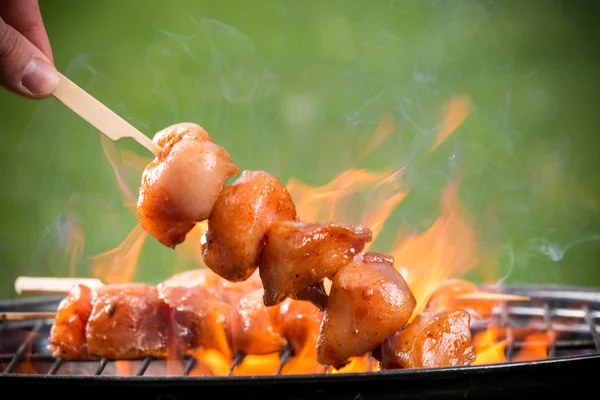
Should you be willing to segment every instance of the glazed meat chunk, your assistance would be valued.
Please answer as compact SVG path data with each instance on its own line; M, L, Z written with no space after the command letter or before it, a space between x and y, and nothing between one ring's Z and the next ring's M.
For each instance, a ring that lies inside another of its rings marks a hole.
M424 311L419 315L405 328L384 341L380 347L373 354L381 362L382 369L411 368L426 368L468 365L475 361L476 355L471 341L470 314L463 310L455 310L446 312L440 312Z
M239 173L239 168L232 161L227 151L215 143L203 128L193 123L180 123L165 128L156 134L153 141L163 148L163 152L148 165L143 173L137 206L137 212L141 226L161 243L171 249L184 241L187 234L197 223L205 220L209 217L218 196L228 178Z
M59 304L56 316L50 333L48 349L51 355L55 357L61 357L71 360L79 360L88 358L87 349L86 328L88 320L92 311L93 290L88 287L80 284L73 287L66 296Z
M224 188L216 202L208 222L208 226L201 239L202 258L208 267L223 278L233 282L245 281L257 270L259 258L265 238L265 234L274 222L282 220L293 220L297 218L295 206L289 193L278 179L263 171L244 171L240 177L232 184Z
M348 363L350 358L362 356L376 348L388 337L404 326L409 320L416 306L416 299L403 278L393 265L393 257L382 253L369 252L355 257L353 262L341 268L333 278L329 297L320 331L317 347L317 356L320 363L338 369Z
M231 312L231 306L223 300L218 289L221 279L208 268L182 272L161 283L157 287L159 298L169 306L169 324L166 329L167 333L168 344L173 352L182 353L190 349L213 349L226 353L230 352L229 346L226 340L225 327L228 323Z
M156 287L139 284L122 284L98 288L92 304L91 314L86 329L88 352L90 356L114 359L130 359L147 356L164 357L166 353L166 336L163 328L168 325L168 307L159 297Z
M267 234L266 242L260 264L259 272L264 288L264 301L267 306L274 305L312 285L319 283L325 278L330 278L342 267L352 261L355 256L363 250L365 246L372 238L372 233L368 228L336 223L310 223L295 221L278 221L273 224Z

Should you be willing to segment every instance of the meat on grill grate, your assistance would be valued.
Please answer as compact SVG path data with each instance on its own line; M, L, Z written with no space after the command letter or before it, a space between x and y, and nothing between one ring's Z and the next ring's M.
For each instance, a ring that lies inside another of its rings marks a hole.
M544 338L545 348L540 354L530 354L528 360L543 359L564 359L588 355L600 358L600 334L597 327L600 321L600 292L584 289L570 289L514 287L507 289L507 293L520 294L531 297L530 302L496 308L489 320L473 320L471 327L474 337L479 333L494 330L497 343L503 342L504 363L508 366L524 359L519 354L526 344L526 339L536 336ZM28 375L80 374L106 376L123 374L122 361L114 361L104 358L97 361L68 361L50 356L46 349L51 320L33 321L0 321L0 367L3 375L23 374ZM196 375L195 370L204 375L211 375L210 370L199 368L197 361L192 356L174 360L155 360L149 356L129 362L126 374L161 376L178 374L183 375ZM23 301L11 301L0 303L0 311L46 311L56 309L58 299L35 299ZM288 347L279 355L280 361L275 373L282 374L282 367L294 356ZM235 375L235 368L244 362L243 357L236 357L228 369L229 373ZM328 375L332 372L331 368L322 372ZM478 368L474 365L461 368ZM195 380L203 376L194 376Z

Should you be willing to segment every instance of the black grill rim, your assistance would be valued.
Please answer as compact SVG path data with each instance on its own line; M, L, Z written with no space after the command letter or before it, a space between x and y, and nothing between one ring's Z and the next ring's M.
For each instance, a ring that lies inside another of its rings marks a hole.
M142 382L146 383L155 381L168 383L191 382L201 382L209 385L220 384L224 385L250 381L259 384L275 384L279 382L347 382L351 380L359 380L363 382L414 379L418 377L430 377L434 379L446 376L476 376L490 373L495 374L512 370L517 375L522 371L547 368L565 368L570 369L591 363L600 366L600 352L589 355L580 355L521 362L511 361L499 364L403 370L333 374L299 374L244 376L113 376L106 375L92 376L68 375L28 375L6 372L0 374L0 382L81 382ZM496 289L503 293L527 295L534 299L553 300L563 299L593 303L595 313L600 312L600 287L590 287L555 285L507 285ZM41 296L0 300L0 311L55 311L58 304L65 296ZM589 327L595 327L594 339L599 338L598 325L592 321ZM491 289L486 285L480 285L484 288Z
M250 380L256 383L267 383L271 384L287 380L301 383L303 382L344 381L357 379L366 380L409 379L419 376L436 378L446 376L473 376L481 374L496 373L513 369L515 374L523 370L530 370L534 368L558 365L562 367L574 366L580 363L584 364L595 363L594 365L600 366L600 354L592 354L531 361L515 361L507 363L471 366L429 368L379 371L375 373L371 372L366 372L331 374L302 374L238 376L138 376L84 375L48 375L42 374L32 375L12 373L0 374L0 381L14 379L23 381L32 380L83 381L97 381L104 382L119 381L136 382L161 381L175 383L180 383L198 381L228 384L238 382L244 382Z
M487 398L527 393L527 398L554 397L560 393L573 394L574 387L589 385L588 375L590 371L600 369L600 352L594 354L552 358L530 361L512 361L498 364L452 367L335 374L301 374L237 376L123 376L102 375L98 376L66 375L29 375L13 373L0 373L0 384L4 389L13 387L19 390L42 388L60 390L62 398L80 398L82 393L72 389L76 387L92 388L100 394L103 390L112 397L133 396L167 400L197 398L198 394L193 389L216 388L224 395L242 394L245 400L273 395L286 398L327 399L342 398L355 399L378 398L441 398L450 395ZM556 285L508 285L497 288L502 293L529 295L532 299L553 300L564 299L592 303L594 313L600 312L600 287L587 287ZM46 296L0 300L0 311L54 311L64 296ZM598 324L593 321L590 326L594 326L598 335ZM157 391L165 392L166 398L157 395ZM391 385L397 388L398 392L390 392Z

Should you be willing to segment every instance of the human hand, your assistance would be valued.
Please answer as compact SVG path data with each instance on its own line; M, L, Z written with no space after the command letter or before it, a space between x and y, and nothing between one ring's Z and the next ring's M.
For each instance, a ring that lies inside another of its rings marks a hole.
M59 82L59 76L55 68L50 43L43 22L39 6L38 0L0 0L0 84L15 93L28 98L38 99L50 96Z

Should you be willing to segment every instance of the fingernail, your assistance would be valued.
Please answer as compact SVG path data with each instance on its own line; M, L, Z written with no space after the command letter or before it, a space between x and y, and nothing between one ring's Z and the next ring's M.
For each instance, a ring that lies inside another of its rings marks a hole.
M25 69L22 76L21 81L22 86L35 96L42 96L51 94L56 88L59 82L59 76L54 66L36 57L32 57Z

